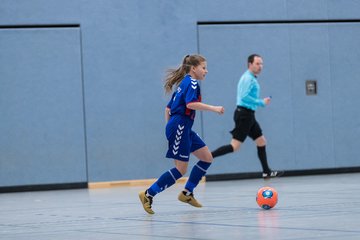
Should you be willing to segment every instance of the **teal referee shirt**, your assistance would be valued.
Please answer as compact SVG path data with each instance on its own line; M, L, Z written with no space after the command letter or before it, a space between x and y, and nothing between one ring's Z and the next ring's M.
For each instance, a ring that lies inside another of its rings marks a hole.
M251 71L247 70L241 77L238 83L237 90L237 106L241 106L252 110L254 111L260 106L264 108L265 104L264 100L259 98L260 94L260 86L257 81L256 77Z

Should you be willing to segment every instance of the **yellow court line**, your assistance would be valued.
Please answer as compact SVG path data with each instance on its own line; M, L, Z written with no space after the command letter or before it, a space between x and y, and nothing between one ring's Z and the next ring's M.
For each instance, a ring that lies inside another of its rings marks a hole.
M143 179L141 180L125 180L119 181L99 182L94 182L88 183L88 188L90 189L103 188L120 187L139 186L146 186L150 185L156 181L158 179ZM188 177L184 177L177 180L177 183L185 183L188 179ZM205 182L206 181L206 177L203 177L200 182L201 183Z

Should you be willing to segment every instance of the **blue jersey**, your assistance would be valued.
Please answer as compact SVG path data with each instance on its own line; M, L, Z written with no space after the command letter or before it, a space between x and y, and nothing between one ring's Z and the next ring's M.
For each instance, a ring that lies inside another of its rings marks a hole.
M198 84L197 80L190 77L190 75L186 75L172 96L172 97L167 106L170 110L170 114L171 116L166 126L166 136L168 140L168 149L166 157L183 161L188 161L191 153L205 146L205 144L199 136L191 129L195 118L195 110L187 109L186 104L193 102L201 102L200 86Z
M186 75L180 84L177 89L173 94L167 106L170 110L170 114L171 116L176 115L188 116L192 121L195 117L195 110L192 110L186 107L187 104L193 102L201 102L201 98L200 87L196 79L192 79L190 75Z
M260 87L254 74L248 70L241 76L241 77L238 83L237 92L237 106L241 106L255 111L258 107L259 106L265 107L265 103L264 100L259 98L260 94Z

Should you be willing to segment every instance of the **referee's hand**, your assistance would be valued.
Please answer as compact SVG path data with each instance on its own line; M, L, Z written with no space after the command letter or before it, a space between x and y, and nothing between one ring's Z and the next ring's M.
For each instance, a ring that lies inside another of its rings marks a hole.
M270 103L271 99L271 97L267 97L263 99L266 106L267 105Z

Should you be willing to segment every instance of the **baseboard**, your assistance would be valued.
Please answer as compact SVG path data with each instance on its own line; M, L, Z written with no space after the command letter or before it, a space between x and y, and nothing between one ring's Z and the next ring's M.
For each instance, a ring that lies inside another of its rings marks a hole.
M315 169L293 170L285 170L283 177L296 176L314 175L331 174L353 173L360 172L360 167L346 167L342 168L331 168ZM235 180L248 179L257 178L261 178L262 176L262 172L249 172L247 173L234 173L216 174L212 174L206 175L206 181L218 181Z
M139 180L126 180L118 181L100 182L96 182L88 183L88 188L91 189L102 188L121 187L140 186L148 186L155 182L158 179L143 179ZM185 177L178 179L176 183L185 183L188 179L188 177ZM204 182L207 180L205 179L207 178L203 177L200 182Z
M0 187L0 193L24 192L29 191L38 191L59 190L76 189L87 188L91 189L102 188L120 187L139 186L149 186L157 180L155 179L144 179L140 180L125 180L119 181L97 182L92 182L88 183L84 182L78 183L53 184L30 185L12 186ZM177 180L177 183L181 183L181 184L185 183L188 179L188 177L184 177ZM200 182L205 182L207 178L203 177Z
M0 193L22 192L31 191L41 191L56 190L75 189L87 188L88 186L89 185L85 182L82 182L78 183L72 183L52 184L48 184L30 185L12 186L0 187Z

